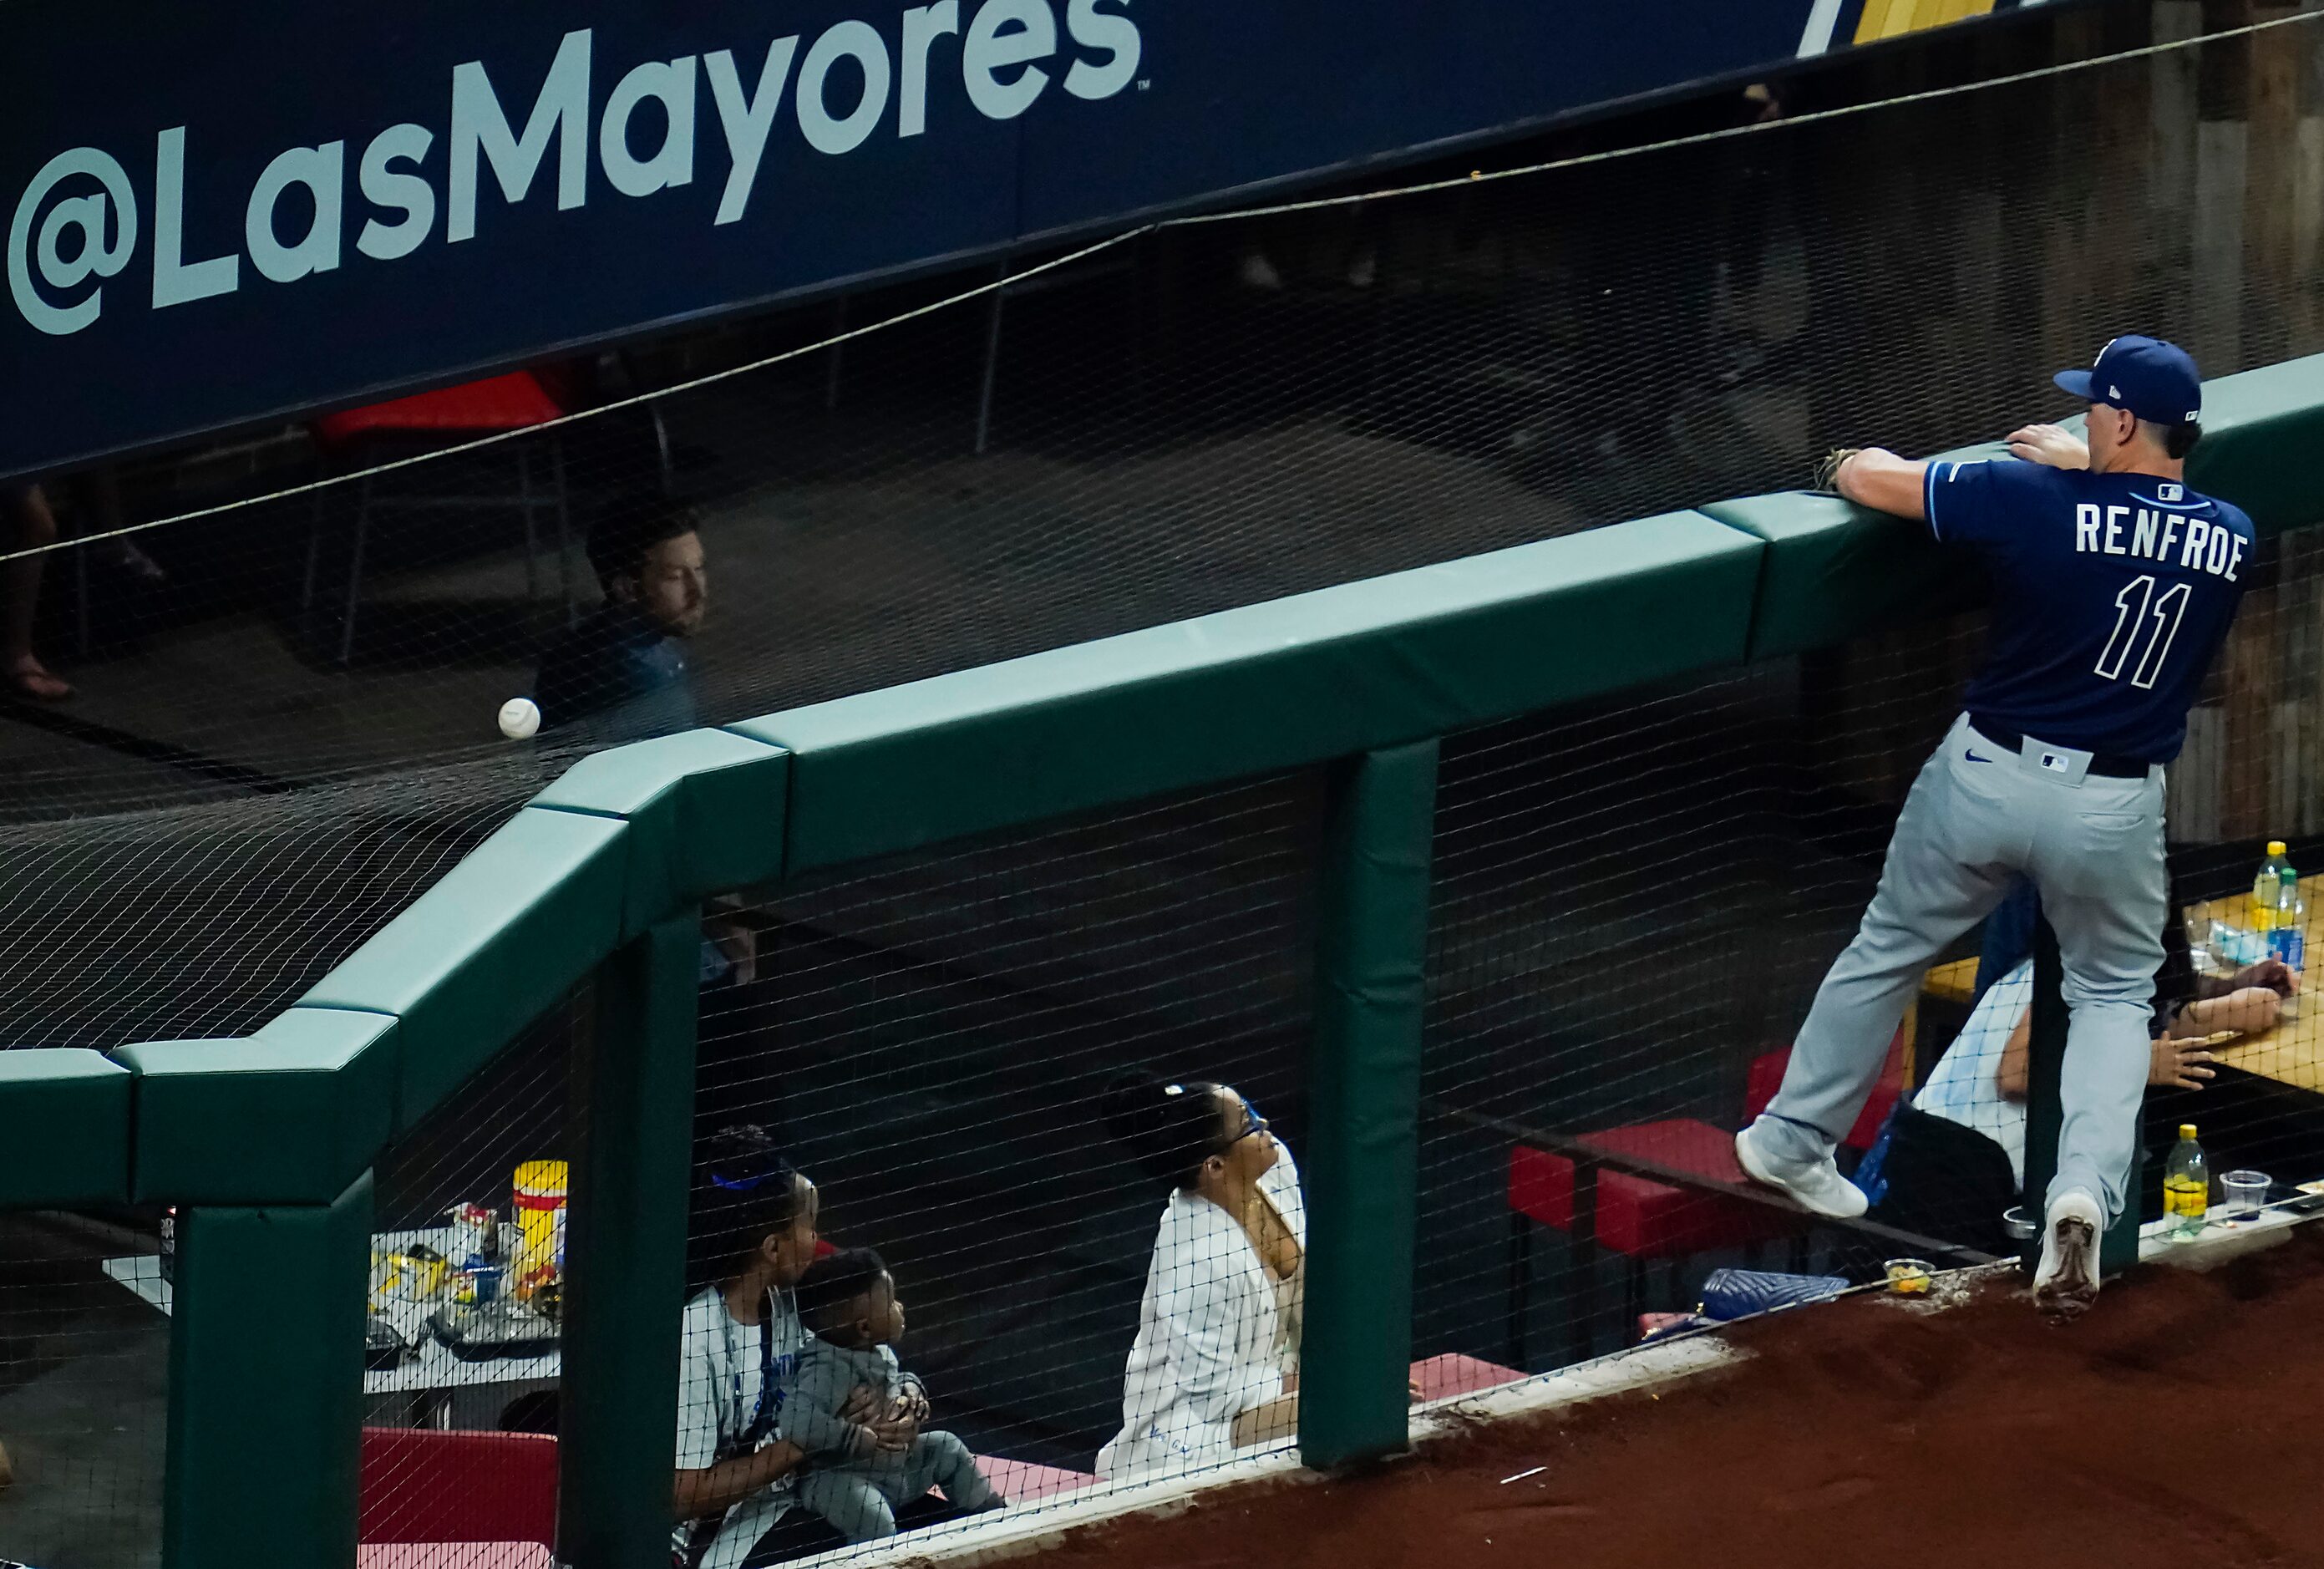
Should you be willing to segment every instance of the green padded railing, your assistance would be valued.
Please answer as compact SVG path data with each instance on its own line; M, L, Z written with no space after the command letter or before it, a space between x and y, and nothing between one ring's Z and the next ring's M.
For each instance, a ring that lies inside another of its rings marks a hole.
M1402 1445L1417 1134L1421 991L1438 737L1698 670L1830 645L1975 602L1975 578L1916 530L1827 497L1793 493L1722 503L1220 614L734 725L615 748L579 762L290 1009L247 1039L139 1044L115 1051L0 1051L0 1207L148 1203L180 1205L163 1532L168 1569L245 1564L256 1531L273 1565L344 1569L354 1558L362 1319L374 1162L580 979L597 972L584 1072L593 1094L629 1114L595 1119L573 1163L560 1556L580 1569L636 1569L665 1551L693 1081L697 909L706 895L774 886L797 873L1295 767L1329 766L1331 817L1319 900L1309 1186L1314 1214L1300 1444L1309 1461L1332 1464ZM2214 381L2192 481L2246 506L2269 533L2324 522L2324 500L2301 458L2324 440L2324 355Z

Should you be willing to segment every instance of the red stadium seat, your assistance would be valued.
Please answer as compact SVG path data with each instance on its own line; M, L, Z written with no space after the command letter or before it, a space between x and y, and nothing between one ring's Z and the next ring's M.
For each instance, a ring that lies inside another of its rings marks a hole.
M1902 1064L1903 1034L1901 1030L1893 1042L1889 1059L1864 1109L1842 1143L1845 1148L1863 1152L1870 1149L1904 1091ZM1755 1120L1777 1094L1791 1054L1787 1048L1764 1054L1751 1063L1747 1080L1744 1121Z
M343 446L367 435L429 432L456 437L529 429L558 418L566 412L531 372L519 371L475 382L321 416L316 422L317 435L327 445Z
M321 416L313 425L327 466L362 468L366 459L408 450L415 442L424 450L467 438L531 429L561 418L567 411L533 372L517 371L479 381ZM421 488L382 493L383 481L365 474L355 479L346 540L346 586L337 651L339 664L351 660L371 520L376 512L390 510L516 511L522 520L528 601L539 596L536 512L546 510L554 521L557 567L568 625L576 614L569 556L570 509L560 447L552 433L546 445L547 475L539 473L532 442L509 442L495 456L513 467L514 486L453 494L426 487L441 483L431 466ZM311 524L300 598L301 623L311 625L317 602L327 516L337 491L322 490Z
M1683 1187L1609 1167L1598 1171L1591 1241L1630 1260L1627 1319L1644 1312L1648 1264L1726 1249L1754 1251L1768 1241L1789 1239L1803 1247L1809 1222L1803 1214L1709 1190L1747 1186L1733 1152L1733 1130L1690 1117L1585 1132L1577 1139L1593 1150L1645 1163L1700 1180ZM1574 1223L1576 1166L1568 1155L1518 1143L1510 1151L1507 1195L1510 1219L1507 1315L1508 1360L1525 1365L1526 1317L1530 1294L1531 1228L1536 1224L1570 1234ZM1904 1030L1898 1029L1880 1081L1843 1144L1858 1151L1869 1149L1901 1094ZM1790 1054L1788 1048L1761 1055L1748 1069L1744 1121L1758 1115L1777 1091ZM1587 1355L1595 1303L1574 1322L1576 1360Z
M992 1456L978 1455L975 1463L987 1480L1007 1502L1013 1506L1093 1485L1099 1480L1094 1473Z
M554 1546L558 1496L558 1442L549 1435L366 1426L361 1434L359 1538L363 1543L531 1543Z
M1433 1401L1470 1394L1523 1380L1528 1376L1522 1371L1459 1353L1444 1353L1412 1363L1409 1377L1422 1401Z

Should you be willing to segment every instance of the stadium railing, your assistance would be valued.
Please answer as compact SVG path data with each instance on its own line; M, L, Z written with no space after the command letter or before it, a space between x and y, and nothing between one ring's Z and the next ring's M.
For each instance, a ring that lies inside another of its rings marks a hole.
M1397 1448L1405 1442L1431 854L1441 738L1671 678L1827 646L1975 603L1976 584L1919 531L1824 496L1792 492L1676 512L593 755L568 771L302 1000L248 1038L0 1053L0 1207L172 1205L178 1210L162 1557L172 1569L246 1563L258 1535L277 1565L346 1565L355 1559L359 1406L375 1166L541 1017L594 978L580 1052L594 1106L576 1150L566 1308L558 1557L586 1569L655 1562L666 1552L693 1107L701 902L844 865L1291 769L1325 770L1327 810L1314 934L1306 1185L1313 1215L1298 1448L1320 1467ZM2269 534L2324 522L2305 457L2324 442L2324 355L2214 381L2193 482L2245 505Z

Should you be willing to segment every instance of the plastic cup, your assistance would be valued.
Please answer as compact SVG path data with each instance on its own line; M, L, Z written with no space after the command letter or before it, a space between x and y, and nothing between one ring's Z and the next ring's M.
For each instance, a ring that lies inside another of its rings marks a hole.
M2264 1173L2246 1169L2226 1172L2220 1179L2225 1207L2231 1218L2252 1218L2264 1207L2271 1184L2271 1178Z
M2015 1241L2028 1241L2039 1235L2040 1224L2032 1213L2023 1206L2014 1206L2004 1212L2003 1223L2007 1237Z

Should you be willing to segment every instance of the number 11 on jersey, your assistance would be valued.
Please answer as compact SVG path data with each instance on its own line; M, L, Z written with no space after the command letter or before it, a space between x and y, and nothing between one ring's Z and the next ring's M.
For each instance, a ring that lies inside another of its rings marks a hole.
M2109 680L2120 679L2134 645L2140 641L2140 631L2145 629L2144 646L2131 674L2133 687L2149 690L2154 686L2191 597L2191 586L2182 582L2155 595L2156 578L2151 573L2130 580L2116 595L2117 621L2095 668L2097 674Z

